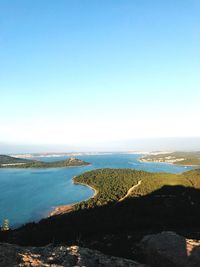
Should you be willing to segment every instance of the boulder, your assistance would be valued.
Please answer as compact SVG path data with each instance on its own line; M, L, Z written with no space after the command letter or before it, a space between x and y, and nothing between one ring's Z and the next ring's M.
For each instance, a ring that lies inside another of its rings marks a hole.
M198 240L187 239L181 236L180 236L173 232L161 232L163 233L149 235L144 237L140 243L139 246L142 251L142 254L147 264L153 267L200 267L200 241Z

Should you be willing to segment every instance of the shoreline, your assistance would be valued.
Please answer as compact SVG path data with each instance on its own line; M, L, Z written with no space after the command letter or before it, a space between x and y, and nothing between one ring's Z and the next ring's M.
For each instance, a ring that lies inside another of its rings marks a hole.
M2 164L0 164L0 169L16 169L25 170L30 169L28 170L32 169L35 170L40 169L38 170L54 169L69 168L75 168L73 167L77 168L90 166L93 164L81 165L73 165L58 167L24 167L26 168L22 167L15 167L20 164L18 164L14 166L15 165L9 166L2 166ZM27 163L22 163L25 164Z
M169 164L182 167L200 167L200 165L190 164L176 164L175 162L173 163L174 162L159 161L151 161L145 160L141 158L142 159L137 160L140 162L151 163L162 163Z
M85 200L78 202L70 204L63 205L57 206L50 212L49 213L47 217L48 218L52 217L53 216L62 215L73 211L75 205L84 201L87 201L92 198L96 197L97 193L98 195L98 190L89 185L88 185L84 183L74 182L74 179L75 177L72 178L72 183L75 185L81 185L86 186L92 189L94 192L93 196L92 196Z

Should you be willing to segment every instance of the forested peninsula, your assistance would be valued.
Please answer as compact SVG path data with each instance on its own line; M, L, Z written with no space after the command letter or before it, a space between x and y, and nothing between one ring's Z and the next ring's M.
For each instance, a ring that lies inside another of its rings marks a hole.
M35 160L31 160L27 159L17 158L5 155L0 155L0 168L58 168L76 166L85 166L91 164L89 163L84 161L76 158L68 158L64 160L51 162L46 162Z

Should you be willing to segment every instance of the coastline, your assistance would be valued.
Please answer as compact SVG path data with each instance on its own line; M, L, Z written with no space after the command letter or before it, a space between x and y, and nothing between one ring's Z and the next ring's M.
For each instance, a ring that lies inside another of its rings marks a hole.
M97 193L98 195L98 190L91 186L85 183L75 182L74 179L76 177L73 177L72 180L73 184L77 185L81 185L86 186L92 189L94 192L93 196L92 196L85 200L78 202L77 202L70 204L62 205L54 207L52 211L50 212L49 213L47 217L50 217L58 215L62 215L73 211L75 205L84 201L87 201L92 198L96 197ZM139 162L152 163L164 163L166 164L179 166L186 167L200 167L199 165L180 165L170 162L152 161L148 161L142 158L139 158L138 160ZM71 167L70 165L69 167Z
M151 161L140 158L138 161L140 162L151 163L163 163L173 165L185 167L200 167L200 165L190 164L176 164L175 162L173 163L174 162L160 161Z
M57 206L48 214L47 218L54 216L61 215L71 212L74 210L74 206L77 204L83 202L81 201L82 202L78 202L70 204ZM86 186L92 189L94 192L93 196L92 196L87 199L82 201L86 201L87 201L92 198L96 197L97 193L98 195L98 190L89 185L88 185L84 183L74 182L74 178L75 178L74 176L72 180L73 184L77 185L81 185Z
M10 166L1 166L4 164L0 164L0 169L24 169L22 170L31 169L35 170L39 169L42 170L51 169L55 169L70 168L75 168L73 167L77 168L90 166L93 164L88 163L90 164L84 165L73 165L58 167L52 166L54 167L37 167L39 166L35 167L24 167L26 168L22 167L19 167L20 166L22 166L22 164L19 165L20 164ZM23 163L23 165L26 164L27 163ZM17 165L18 165L18 167L16 167Z

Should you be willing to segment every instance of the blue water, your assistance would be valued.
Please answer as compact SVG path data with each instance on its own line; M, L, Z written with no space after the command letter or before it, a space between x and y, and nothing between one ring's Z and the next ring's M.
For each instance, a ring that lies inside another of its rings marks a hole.
M72 182L72 178L86 171L98 168L130 168L154 172L165 172L178 173L190 170L193 167L185 167L162 163L149 163L139 162L138 159L141 155L129 154L105 154L103 155L93 155L77 156L81 159L91 163L93 165L81 167L58 168L52 169L0 169L0 223L6 218L8 218L12 227L16 227L22 224L33 221L37 221L46 216L55 207L61 205L75 203L87 199L93 195L93 190L85 186L79 185L74 185ZM46 161L62 160L67 157L60 157L50 158L47 157L38 159Z

